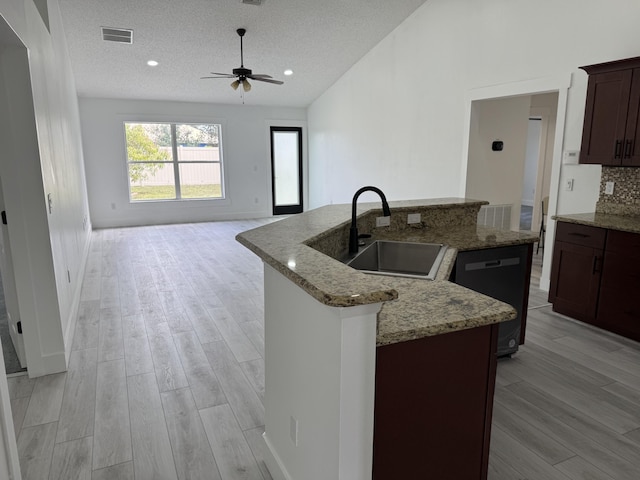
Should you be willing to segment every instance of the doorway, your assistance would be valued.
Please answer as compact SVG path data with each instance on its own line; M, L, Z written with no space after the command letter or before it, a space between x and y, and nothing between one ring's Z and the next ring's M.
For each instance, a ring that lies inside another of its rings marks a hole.
M273 215L294 214L303 212L303 164L302 127L283 127L271 126L270 131L272 178L272 199Z
M8 103L10 87L6 76L8 72L22 71L28 63L28 54L27 50L7 24L0 18L0 112L4 112L0 117L0 143L3 147L4 153L0 162L0 210L1 214L0 233L0 343L4 360L6 373L10 374L26 371L26 353L22 329L14 271L14 264L9 236L9 219L12 215L6 211L4 186L15 178L12 164L15 160L14 145L10 127L12 120L6 112L11 111Z
M510 229L538 232L542 215L542 199L549 196L554 149L558 93L513 96L506 98L484 99L473 102L470 128L466 186L465 196L490 201L489 208L508 207L511 213ZM502 148L498 150L491 148L494 141L502 142Z
M0 176L0 210L1 214L0 233L0 338L6 373L11 374L26 371L26 356L19 311L8 230L8 223L4 203L2 184L2 179Z
M543 174L538 176L543 188L537 189L532 218L532 225L539 225L536 214L541 208L541 199L549 195L548 215L552 216L556 213L560 177L562 150L568 93L571 82L571 74L562 75L489 86L470 90L466 96L466 124L470 127L465 133L463 156L460 175L460 194L470 196L468 185L471 178L468 171L473 168L473 154L471 144L473 137L477 132L478 122L476 106L486 100L503 100L526 96L541 98L551 95L555 98L555 105L549 109L553 122L549 121L547 141L545 146L547 159ZM553 252L550 241L548 247L544 249L540 285L541 290L548 290L549 284L551 259ZM555 228L554 222L550 222L547 226L546 236L553 239ZM512 203L518 203L517 216L512 224L518 226L521 196L517 196ZM511 183L522 180L522 174L512 177ZM524 119L528 121L529 110Z

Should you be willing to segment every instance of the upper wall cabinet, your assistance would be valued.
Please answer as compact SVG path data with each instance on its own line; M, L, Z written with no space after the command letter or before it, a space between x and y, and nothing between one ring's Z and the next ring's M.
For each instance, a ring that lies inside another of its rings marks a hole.
M640 129L640 57L580 67L589 74L580 160L582 164L599 164L613 166L640 166Z

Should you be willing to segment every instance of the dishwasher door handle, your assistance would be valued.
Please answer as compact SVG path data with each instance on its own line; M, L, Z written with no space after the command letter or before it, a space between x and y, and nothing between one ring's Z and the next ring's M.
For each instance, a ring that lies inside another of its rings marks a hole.
M520 263L520 257L511 257L513 258L497 259L480 262L476 262L465 264L465 271L483 270L485 269L496 268L519 265Z

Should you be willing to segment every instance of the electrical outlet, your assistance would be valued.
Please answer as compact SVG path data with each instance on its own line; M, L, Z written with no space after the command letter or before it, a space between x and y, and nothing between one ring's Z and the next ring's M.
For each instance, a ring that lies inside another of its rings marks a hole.
M421 221L421 214L419 213L415 213L411 214L408 214L407 219L407 223L409 224L413 224L420 223Z
M570 179L565 180L565 190L568 191L573 191L574 179L572 178Z
M298 444L298 423L297 419L292 416L290 418L290 437L294 445L297 446Z
M614 182L606 182L605 187L605 191L604 193L608 195L612 195L614 191Z
M389 226L390 224L390 216L382 216L376 218L376 227L380 227Z

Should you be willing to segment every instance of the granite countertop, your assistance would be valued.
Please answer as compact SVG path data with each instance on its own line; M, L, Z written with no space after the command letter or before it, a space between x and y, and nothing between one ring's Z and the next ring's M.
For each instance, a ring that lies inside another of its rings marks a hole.
M361 233L370 228L373 238L447 244L449 248L434 281L418 279L365 274L345 265L338 259L345 254L351 215L351 205L329 205L238 234L237 240L321 303L331 306L344 307L382 302L383 306L378 315L377 345L383 345L495 323L515 318L516 312L511 306L448 281L458 251L532 243L538 239L536 234L498 230L474 225L477 212L483 203L471 199L440 199L390 202L392 227L374 228L368 227L380 210L380 203L364 203L358 206L358 226ZM403 214L421 210L427 222L400 230L394 230L394 222L401 225ZM467 224L447 226L455 222Z
M609 229L635 233L640 233L640 217L636 216L618 215L602 213L584 213L580 214L558 215L552 217L552 219L559 221Z

